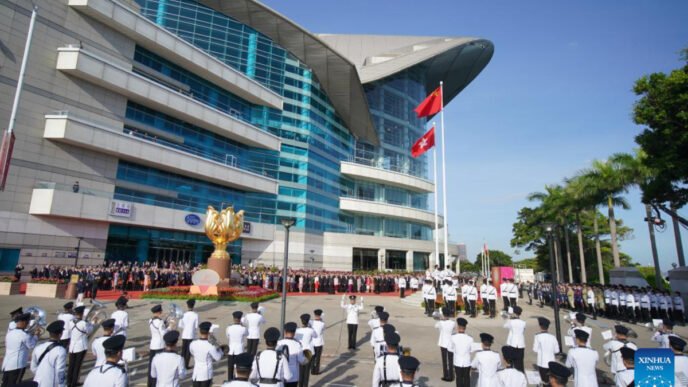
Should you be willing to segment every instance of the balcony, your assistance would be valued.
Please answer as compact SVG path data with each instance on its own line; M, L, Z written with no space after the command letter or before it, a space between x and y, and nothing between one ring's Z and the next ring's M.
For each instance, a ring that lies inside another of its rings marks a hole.
M137 11L117 0L69 0L69 6L93 18L130 38L140 45L200 76L244 99L252 103L279 109L283 109L283 99L276 93L191 44L142 16Z
M83 188L75 193L67 186L54 183L42 182L33 189L29 211L30 215L80 219L86 221L101 222L180 231L203 233L203 222L197 225L189 225L185 220L188 214L194 214L204 219L204 213L196 210L167 208L159 206L126 201L126 198L114 198L112 193L90 190ZM275 225L263 223L251 222L250 233L244 233L241 238L270 241L274 239ZM116 209L126 208L127 212Z
M132 72L131 64L127 68L113 63L81 48L75 47L58 48L57 69L63 72L93 83L98 86L115 92L133 101L206 129L222 136L250 146L267 149L280 150L280 142L279 138L226 113L208 106L176 91L161 85L152 80Z
M201 157L158 141L157 138L135 136L133 132L125 133L120 130L110 128L63 113L51 115L45 115L46 123L43 137L57 142L65 143L117 157L129 161L206 181L244 191L277 194L278 186L278 181L232 166L228 157L225 163Z
M428 180L403 173L391 171L375 167L352 162L341 162L340 171L344 175L360 180L370 181L376 183L394 186L417 192L433 193L435 189L434 183Z
M341 197L339 201L339 208L344 211L355 213L400 219L407 221L418 223L434 228L435 222L434 213L416 208L395 205L382 202L365 200L353 198ZM438 217L441 227L442 223L442 217Z

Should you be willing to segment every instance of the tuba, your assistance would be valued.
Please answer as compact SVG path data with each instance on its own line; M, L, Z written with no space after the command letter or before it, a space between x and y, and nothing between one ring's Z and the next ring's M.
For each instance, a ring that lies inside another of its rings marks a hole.
M102 322L107 319L106 313L102 310L107 307L103 303L96 300L91 300L92 305L83 320L94 327L89 336L89 338L93 336Z
M26 333L40 337L44 331L47 325L46 312L41 308L37 306L31 306L24 311L31 314L31 321L29 325L25 330Z
M164 320L165 324L169 330L174 330L177 328L179 321L183 316L183 311L178 305L174 303L170 303L169 311Z

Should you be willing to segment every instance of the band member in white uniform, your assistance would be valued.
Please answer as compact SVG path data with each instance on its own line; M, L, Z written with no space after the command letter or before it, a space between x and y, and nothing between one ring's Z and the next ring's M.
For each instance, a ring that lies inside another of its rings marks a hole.
M10 321L9 323L7 332L9 333L11 330L16 329L16 324L15 319L19 316L23 314L23 310L22 307L20 307L10 312Z
M37 336L29 334L24 331L27 327L31 318L31 313L23 313L15 317L15 328L11 329L5 337L5 354L2 365L3 376L2 377L2 387L20 383L22 379L29 361L30 351L35 347L37 340Z
M603 349L611 353L611 363L610 368L612 375L624 370L624 364L620 350L625 347L627 347L637 351L638 347L633 343L628 341L627 337L629 330L626 326L618 325L614 326L616 337L604 344Z
M228 371L228 380L230 381L234 379L236 364L235 360L237 355L244 353L244 341L248 335L248 329L241 324L241 321L243 314L240 310L233 312L233 324L228 326L226 329L226 336L228 340L228 353L227 357Z
M303 353L303 349L299 341L294 338L297 327L296 322L287 322L284 326L284 339L277 341L277 348L283 350L288 358L288 366L292 377L286 379L284 382L284 387L296 387L300 379L300 365L306 364L307 360Z
M248 353L242 353L237 355L236 355L234 360L236 376L234 380L224 383L221 387L257 387L258 385L253 383L249 381L249 377L251 373L254 357Z
M194 387L209 387L212 385L213 373L213 362L220 360L223 354L222 350L218 347L211 344L208 340L212 323L208 322L202 322L199 326L200 338L192 342L190 346L190 352L194 359L194 365L192 378Z
M435 306L436 292L435 288L433 284L432 280L426 279L424 284L422 288L422 292L425 303L425 314L430 317L433 315Z
M512 307L513 313L513 317L504 324L504 328L508 329L509 331L506 343L509 346L513 347L515 351L514 366L519 371L524 372L524 359L525 339L524 335L526 324L526 322L520 319L522 308L518 306Z
M124 297L120 297L115 304L117 310L111 314L111 318L115 319L115 329L112 335L120 335L127 336L127 330L129 325L128 314L125 309L127 308L127 304L128 300Z
M302 314L300 318L302 326L296 329L294 339L300 342L305 355L308 354L306 357L306 362L300 365L299 376L299 387L306 387L308 386L314 351L315 351L313 343L314 339L317 338L317 334L314 329L310 326L311 314Z
M487 296L487 280L483 280L482 283L479 288L480 297L483 302L483 315L489 315L489 304Z
M472 369L477 369L479 375L476 387L491 387L498 386L499 381L496 373L501 366L500 355L490 349L495 338L491 335L486 333L481 333L480 337L483 349L476 353L471 364Z
M541 332L534 334L533 350L537 355L537 360L536 364L543 384L545 387L549 386L549 363L555 361L555 355L560 352L559 344L555 336L547 332L551 321L543 317L538 317L538 322Z
M385 335L386 347L386 352L376 359L373 372L372 387L382 387L401 382L401 372L398 361L399 359L398 347L400 340L400 336L393 332Z
M260 337L260 330L262 325L266 323L265 319L259 311L259 302L253 302L250 306L252 311L243 317L242 324L247 327L248 331L247 342L247 352L254 356L256 355Z
M374 307L374 311L371 315L371 317L368 321L368 326L370 327L371 331L372 332L375 328L380 326L379 314L384 311L384 307L380 305L378 305Z
M103 347L105 348L106 360L105 364L95 368L88 374L84 383L83 387L126 387L129 385L128 380L128 376L124 367L119 364L122 357L122 352L127 338L122 335L114 335L103 342Z
M552 387L564 387L567 385L568 379L572 374L570 369L560 363L552 360L549 364L549 379L548 384Z
M167 330L165 322L160 318L162 314L162 305L156 305L150 309L154 316L148 322L151 335L151 340L149 346L149 361L147 387L154 387L156 383L154 379L151 375L151 367L154 357L164 349L164 342L163 337Z
M453 285L451 279L446 279L442 288L442 294L445 300L446 306L449 310L449 316L453 319L456 313L457 290Z
M46 329L50 336L49 341L43 343L36 346L33 352L30 367L34 375L33 381L37 383L39 387L66 387L66 370L67 352L60 342L60 338L65 328L65 324L63 320L58 320L48 325Z
M179 322L179 328L183 330L181 335L182 341L182 345L181 356L183 357L185 366L188 370L191 355L190 357L189 347L192 341L195 340L199 322L199 316L194 310L196 299L190 299L186 301L188 310Z
M476 305L478 298L478 291L474 284L473 280L470 280L467 290L467 295L466 297L468 301L469 311L471 319L476 317L477 309Z
M634 359L636 350L632 348L628 347L622 347L619 351L622 359L624 370L617 372L614 378L617 387L627 387L634 382ZM674 385L678 387L680 385L676 384Z
M514 368L513 364L516 356L518 355L516 349L510 346L502 346L502 355L505 362L505 368L497 372L497 379L498 377L500 387L527 387L527 381L524 373Z
M314 319L310 321L310 326L315 331L316 335L313 341L314 351L312 362L311 373L313 375L318 375L320 372L320 364L324 343L324 334L325 324L322 319L323 311L320 309L316 309L314 312Z
M588 333L588 340L585 346L591 347L591 343L592 329L591 327L585 325L586 317L583 313L577 313L575 316L575 320L571 327L568 331L568 335L571 336L575 344L576 337L574 332L577 330L582 330Z
M686 345L686 341L681 338L677 336L670 336L669 341L670 348L674 354L674 364L675 380L674 387L688 387L688 383L685 383L685 379L679 379L678 374L679 372L683 372L684 378L688 369L688 357L684 352Z
M101 325L104 333L103 336L97 338L92 341L91 346L91 350L96 359L95 362L94 367L98 367L105 364L106 360L105 349L103 346L103 342L113 335L113 333L115 326L115 319L109 319L102 322Z
M451 314L449 307L443 307L442 310L443 314L440 321L436 322L435 327L439 331L438 346L440 347L443 372L442 381L454 381L453 362L453 352L450 351L451 345L451 338L456 328L456 324L454 320L449 318Z
M518 291L518 287L514 282L514 278L509 278L508 281L508 288L509 306L513 307L517 306Z
M448 348L453 354L453 365L456 376L456 387L470 386L471 354L474 341L472 337L465 333L468 322L465 318L456 318L457 328L457 333L453 334L450 339L450 347Z
M497 290L492 284L492 280L488 279L487 289L486 290L488 303L489 305L489 310L490 318L493 319L496 317L496 306L497 294Z
M656 331L652 338L653 341L658 342L661 348L669 348L669 337L676 336L673 332L674 325L672 321L664 319L658 331Z
M360 304L356 304L356 295L350 295L348 305L345 301L345 297L343 294L340 304L341 308L345 309L346 315L346 319L348 334L348 350L356 350L356 343L357 331L359 320L358 314L362 311L364 306L363 301L363 297L360 298Z
M599 358L597 351L592 349L586 345L590 335L585 331L581 329L575 329L576 346L568 351L566 362L566 366L574 369L575 387L598 387L596 372L596 365Z
M401 373L402 382L392 387L418 387L419 385L414 382L415 374L419 367L420 363L415 357L407 356L401 356L398 361Z
M85 356L88 350L88 345L89 337L94 328L89 322L83 320L85 306L79 306L74 308L75 318L69 324L67 328L71 331L70 335L69 356L69 363L67 375L67 383L68 387L76 387L79 382L79 377L82 364Z
M68 327L70 322L74 319L73 310L74 303L70 301L63 305L64 311L58 315L57 319L62 321L65 323L65 327ZM69 348L70 334L70 329L64 329L62 333L60 340L61 345L65 348Z
M250 377L251 380L258 379L260 387L283 387L285 381L292 378L291 371L288 364L288 356L281 347L279 351L275 349L280 336L280 332L278 328L270 327L264 333L265 344L267 348L257 354L254 360Z
M178 331L174 330L165 333L163 337L165 348L161 353L156 354L151 365L151 375L156 381L156 387L179 387L181 381L186 375L186 368L183 357L177 354L177 345L180 335ZM194 386L196 385L194 381Z
M386 346L385 341L385 325L386 327L389 316L388 312L383 311L378 314L379 325L372 331L371 336L370 343L373 349L375 359L383 354Z

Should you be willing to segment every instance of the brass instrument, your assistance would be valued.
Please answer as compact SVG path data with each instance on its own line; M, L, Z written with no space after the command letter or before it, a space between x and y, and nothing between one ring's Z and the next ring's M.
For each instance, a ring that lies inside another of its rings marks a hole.
M170 307L168 313L163 320L164 320L165 326L170 330L175 330L179 322L183 316L183 311L178 305L174 303L170 303Z
M47 325L46 312L41 308L37 306L31 306L24 311L31 314L31 320L29 326L25 330L26 333L40 337L43 333Z
M303 352L304 355L309 362L314 354L308 349L304 349Z
M409 347L400 347L400 352L401 352L403 356L411 356L411 348Z
M610 351L606 351L603 356L604 363L608 366L611 366L611 355L612 355Z
M94 327L90 334L89 338L93 336L98 329L101 323L107 319L107 314L102 310L106 308L105 304L96 300L91 300L92 305L89 309L87 313L83 320Z

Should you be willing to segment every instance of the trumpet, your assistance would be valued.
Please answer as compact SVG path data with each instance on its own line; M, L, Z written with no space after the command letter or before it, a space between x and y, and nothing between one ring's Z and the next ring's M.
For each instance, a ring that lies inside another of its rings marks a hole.
M46 312L41 308L37 306L31 306L26 309L26 313L31 313L31 321L29 325L25 330L26 333L40 337L45 330L47 325L46 316Z
M183 311L178 305L174 303L170 303L170 308L168 313L163 320L168 329L172 330L176 329L179 321L183 316Z

